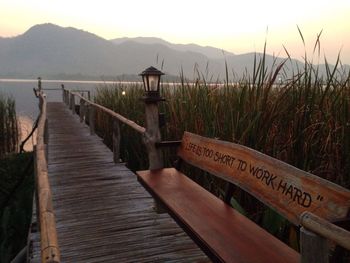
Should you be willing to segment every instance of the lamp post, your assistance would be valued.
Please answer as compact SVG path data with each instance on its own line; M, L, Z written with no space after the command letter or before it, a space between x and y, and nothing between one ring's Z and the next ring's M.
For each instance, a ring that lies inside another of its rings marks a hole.
M149 169L152 170L163 168L163 158L161 150L156 148L156 143L161 142L161 135L159 127L159 114L158 103L165 100L160 95L160 81L161 75L165 74L153 67L149 67L140 74L143 80L145 94L144 95L143 100L145 104L146 131L143 138L145 144L148 152L149 162Z

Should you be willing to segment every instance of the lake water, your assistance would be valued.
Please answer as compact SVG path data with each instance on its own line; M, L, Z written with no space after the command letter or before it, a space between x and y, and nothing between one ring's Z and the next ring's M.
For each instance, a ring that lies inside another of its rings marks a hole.
M38 80L29 80L7 79L0 79L0 93L11 96L15 99L16 103L16 109L17 115L21 116L25 116L35 120L39 113L38 104L38 99L34 96L33 88L37 88ZM114 82L92 81L74 81L52 80L42 80L42 89L51 89L56 88L60 89L62 83L67 89L76 90L91 90L91 96L93 96L97 87L104 84L111 84ZM47 101L62 101L62 94L61 90L45 90L47 97Z

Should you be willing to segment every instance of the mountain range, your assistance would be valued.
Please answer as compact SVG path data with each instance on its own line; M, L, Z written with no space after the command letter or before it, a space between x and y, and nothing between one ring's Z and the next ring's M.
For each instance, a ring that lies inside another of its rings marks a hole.
M66 28L51 24L41 24L32 27L24 33L15 37L9 38L0 37L0 77L29 78L40 76L44 78L107 79L116 79L125 78L125 80L133 79L146 68L152 65L171 76L179 76L182 72L186 78L192 79L196 78L198 73L208 79L224 79L226 72L226 64L231 76L233 71L236 76L241 76L246 73L250 74L253 68L254 56L262 56L258 53L235 54L213 47L205 47L194 44L174 44L158 38L147 38L143 37L133 38L122 38L107 40L91 33L70 27ZM273 61L277 64L282 62L284 58L277 58L266 54L266 65L271 68ZM292 60L288 63L302 67L302 63L296 60Z

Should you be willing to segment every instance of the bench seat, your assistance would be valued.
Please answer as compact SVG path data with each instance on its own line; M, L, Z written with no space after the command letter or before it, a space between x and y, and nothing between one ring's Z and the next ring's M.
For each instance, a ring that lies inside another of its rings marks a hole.
M211 259L217 262L252 263L279 263L291 263L300 261L300 254L270 234L266 231L203 188L182 173L173 168L167 168L163 169L151 171L137 171L138 181L148 190L155 199L160 201L177 222L196 242Z

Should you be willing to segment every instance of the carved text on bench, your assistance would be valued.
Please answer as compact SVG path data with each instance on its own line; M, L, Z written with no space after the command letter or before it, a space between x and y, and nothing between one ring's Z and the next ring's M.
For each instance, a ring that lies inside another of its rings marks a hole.
M202 157L213 160L216 163L227 166L238 171L247 173L251 176L253 176L262 183L266 185L270 191L271 190L276 191L281 193L288 197L292 201L304 207L310 207L313 199L310 193L303 191L294 185L290 184L271 172L267 169L260 167L245 160L240 159L234 156L227 154L205 147L189 142L185 146L185 151L189 151L195 153L198 157ZM321 201L323 200L323 197L318 196L316 200Z

